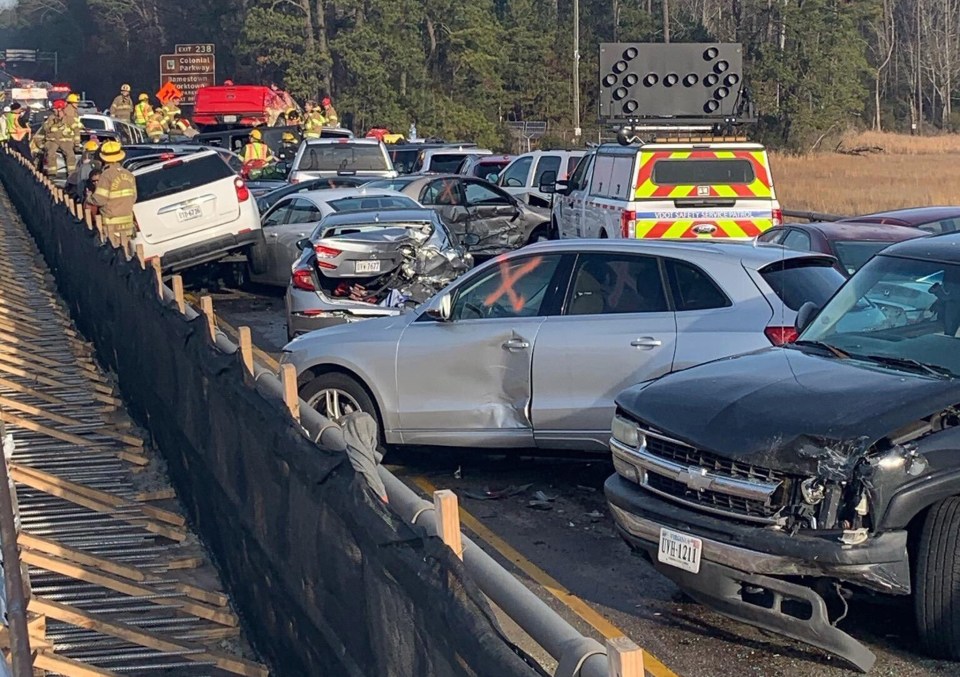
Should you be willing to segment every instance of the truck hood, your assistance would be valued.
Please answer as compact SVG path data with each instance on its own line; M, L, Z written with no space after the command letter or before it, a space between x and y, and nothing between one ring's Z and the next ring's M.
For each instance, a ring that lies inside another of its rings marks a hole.
M770 469L806 474L822 471L825 464L840 468L869 449L872 444L909 424L960 402L960 381L913 374L852 359L845 360L817 355L794 348L771 348L735 357L723 359L669 375L624 391L616 400L620 408L649 427L702 450Z

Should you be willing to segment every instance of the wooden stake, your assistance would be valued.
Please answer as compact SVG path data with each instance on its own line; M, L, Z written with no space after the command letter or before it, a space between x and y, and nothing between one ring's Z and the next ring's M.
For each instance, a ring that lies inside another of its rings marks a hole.
M205 316L209 335L212 342L215 342L216 338L216 317L214 311L212 297L204 295L200 299L201 312Z
M246 326L242 326L238 328L239 345L242 361L247 373L254 375L254 365L252 343L252 337L250 328Z
M84 209L84 220L88 229L88 230L93 228L93 215L92 211L89 207Z
M463 559L463 550L458 501L456 494L449 490L437 490L433 495L438 525L439 534L444 543L453 550L457 557Z
M33 667L69 677L119 677L118 673L77 661L52 652L40 651L34 656Z
M179 275L174 275L172 278L172 286L177 306L181 314L185 314L186 307L185 305L183 285L182 277Z
M107 239L103 224L102 217L100 214L97 214L94 219L94 226L99 235L100 242L102 243L106 242Z
M129 235L124 231L120 233L119 243L123 253L126 260L130 260L132 256Z
M609 677L644 677L645 673L643 663L643 650L627 637L616 637L607 640L607 650Z
M145 269L146 265L146 261L144 247L142 243L136 245L135 249L136 255L141 267L141 269Z
M161 260L160 257L154 257L151 259L151 263L156 279L158 296L162 301L163 297L164 282L163 284Z
M286 405L292 417L298 422L300 421L299 402L299 397L297 389L297 376L296 367L291 364L283 364L281 367L281 380L283 385L284 399Z

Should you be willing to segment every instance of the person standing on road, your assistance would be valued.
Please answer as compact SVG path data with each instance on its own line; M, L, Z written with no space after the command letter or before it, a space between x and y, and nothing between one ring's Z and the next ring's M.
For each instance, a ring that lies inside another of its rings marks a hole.
M325 126L336 128L340 127L338 114L332 105L331 99L328 96L322 99L323 114L325 118Z
M322 130L326 123L325 117L314 101L308 101L306 104L306 113L302 124L303 128L303 135L305 139L317 139L321 138Z
M145 93L141 93L138 98L138 102L134 108L133 115L133 122L142 128L146 128L148 120L149 120L153 113L153 108L149 101L149 96Z
M122 84L120 93L113 101L109 110L111 116L126 122L131 122L134 105L130 95L131 89L130 84Z
M66 99L66 105L64 109L64 123L70 131L74 144L73 160L75 163L75 151L81 150L81 134L83 127L80 118L78 107L80 99L76 93L70 93ZM68 165L72 168L73 164Z
M163 111L159 109L151 114L146 123L145 130L152 143L159 143L165 132L164 125Z
M87 203L98 208L108 235L114 240L122 234L132 237L135 231L133 210L137 197L135 177L119 164L125 159L125 154L120 143L115 141L106 141L100 149L100 158L105 165L95 190L87 199Z
M278 159L283 162L292 163L299 147L298 141L294 134L290 132L284 132L281 138L281 146L278 153Z
M249 136L250 142L244 146L243 159L244 163L255 161L270 162L275 160L274 156L267 145L262 142L262 134L259 129L255 129L250 132Z
M31 136L31 129L23 120L23 114L22 105L18 102L14 102L10 107L10 111L7 115L8 132L10 136L9 144L18 152L28 159L31 155L28 141Z

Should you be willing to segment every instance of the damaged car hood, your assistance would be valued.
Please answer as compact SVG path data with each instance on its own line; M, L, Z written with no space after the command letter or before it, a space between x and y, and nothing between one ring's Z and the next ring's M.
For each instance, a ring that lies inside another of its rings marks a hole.
M960 381L930 377L873 365L854 359L839 359L806 353L794 348L771 348L735 357L723 359L671 374L624 391L616 400L619 407L653 429L700 449L774 469L805 473L815 471L826 447L843 455L865 451L876 441L910 423L960 402Z

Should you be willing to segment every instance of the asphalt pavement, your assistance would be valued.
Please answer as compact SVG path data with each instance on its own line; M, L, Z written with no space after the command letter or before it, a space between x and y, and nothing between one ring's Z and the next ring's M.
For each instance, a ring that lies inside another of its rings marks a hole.
M644 662L650 677L716 677L725 676L800 677L839 677L858 674L817 649L723 617L691 601L640 557L633 555L616 533L603 498L602 483L613 471L608 457L535 456L523 451L493 454L482 450L434 448L392 453L386 460L393 471L411 486L427 494L434 489L454 489L466 514L463 524L477 542L512 571L537 594L583 632L601 640L624 633L650 653ZM911 601L861 596L851 602L848 615L840 627L878 654L877 664L870 674L880 677L935 677L960 675L959 664L927 659L917 652ZM275 358L286 341L282 291L259 287L254 293L228 290L213 294L216 314L231 327L250 326L256 346ZM542 661L547 658L527 641L517 642Z

